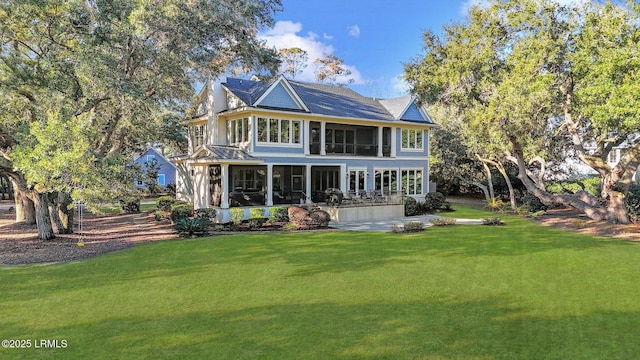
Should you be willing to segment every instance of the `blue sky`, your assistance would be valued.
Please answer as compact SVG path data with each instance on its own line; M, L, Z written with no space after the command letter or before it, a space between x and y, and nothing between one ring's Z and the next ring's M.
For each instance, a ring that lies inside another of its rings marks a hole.
M309 63L326 53L340 57L352 72L351 76L355 81L350 87L365 96L388 98L406 95L405 87L398 77L403 74L403 64L422 53L422 35L425 29L431 29L438 32L444 24L463 20L471 0L429 1L423 0L281 0L284 10L275 14L276 24L274 28L262 32L262 36L270 46L281 48L299 47L309 52ZM296 80L313 81L313 67L310 63L303 73L297 76Z

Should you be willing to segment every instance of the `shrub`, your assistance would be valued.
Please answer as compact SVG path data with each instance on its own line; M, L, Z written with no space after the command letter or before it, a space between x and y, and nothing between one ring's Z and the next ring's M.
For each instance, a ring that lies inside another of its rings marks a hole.
M163 211L170 212L171 210L172 205L176 202L175 198L172 196L161 196L156 199L156 203L157 209Z
M455 210L452 207L451 203L450 203L446 201L442 203L439 210L443 212L451 212Z
M310 221L310 225L314 226L315 227L327 227L330 221L330 217L329 213L323 210L317 209L318 210L314 210L309 213Z
M424 223L420 222L408 222L404 224L404 232L414 232L423 231L425 227Z
M528 207L528 211L531 212L545 211L549 208L541 202L537 197L528 192L521 198L521 202Z
M278 222L288 222L287 209L286 207L271 207L269 210L269 215L268 222L271 224Z
M160 221L171 218L171 212L169 211L155 210L154 213L154 218L156 221Z
M495 197L489 200L488 200L485 206L485 207L491 211L496 212L502 212L508 205L504 203L501 199Z
M237 225L241 224L244 218L244 209L242 208L233 208L231 209L230 210L230 220L232 224Z
M417 201L413 198L409 196L403 196L402 201L403 199L405 217L406 216L412 216L417 215L418 211L418 205Z
M249 218L248 221L249 228L253 229L257 229L261 227L262 226L264 222L264 218Z
M255 218L264 218L265 209L263 208L250 208L249 211L249 217L250 219Z
M433 192L425 194L425 201L423 205L425 212L434 212L440 209L445 201L445 197L442 193L438 192Z
M170 183L166 185L165 190L167 194L167 195L175 197L176 193L176 184L174 183Z
M284 231L285 230L297 230L298 228L298 226L296 224L292 223L288 223L283 226Z
M290 223L292 223L298 226L304 225L308 225L308 211L298 206L293 206L288 208L287 213L288 211L288 216Z
M265 220L265 215L264 217L265 209L263 208L250 208L249 211L249 220L248 218L249 227L252 229L260 228L264 222Z
M448 226L456 224L456 219L452 218L436 218L430 220L430 223L435 226Z
M122 211L126 213L139 213L140 211L140 198L134 197L126 197L128 198L120 199L119 201Z
M625 200L626 207L631 221L635 224L640 224L640 184L633 184L630 188Z
M210 208L201 208L194 211L194 216L195 218L204 220L210 223L214 221L216 217L217 211L216 213L216 209Z
M171 218L172 222L177 223L181 219L188 218L193 216L193 207L191 204L181 203L175 203L171 208Z
M182 236L189 237L204 236L208 234L208 227L209 223L205 220L196 218L194 219L184 218L180 218L176 223L174 227L178 233Z
M401 225L397 224L393 224L391 228L391 232L394 233L399 233L403 231L403 227Z
M482 224L485 225L489 225L493 226L498 225L504 225L504 224L501 219L502 218L496 217L490 217L488 218L483 218L482 220Z

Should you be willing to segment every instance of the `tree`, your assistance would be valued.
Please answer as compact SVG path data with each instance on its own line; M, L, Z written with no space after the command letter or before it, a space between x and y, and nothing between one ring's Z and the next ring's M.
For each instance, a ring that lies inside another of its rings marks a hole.
M61 193L71 194L76 201L99 201L131 190L131 180L139 176L128 166L130 155L146 148L147 144L180 137L178 132L169 134L158 129L179 129L174 125L194 96L193 83L223 73L227 68L240 66L274 74L279 64L277 54L257 38L259 29L273 24L272 13L280 8L279 0L242 0L221 3L213 0L178 2L135 2L115 0L84 1L80 0L63 1L9 0L0 4L0 117L2 133L8 138L0 149L2 171L11 177L17 189L35 204L36 220L41 239L54 238L49 207L53 195Z
M307 67L308 55L307 51L296 47L292 48L287 48L281 49L277 52L282 62L282 73L285 75L289 75L291 79L295 79L295 77L301 73Z
M488 183L489 187L483 183L484 176L482 171L469 153L469 148L465 143L466 139L463 135L464 123L451 107L433 106L428 111L435 118L440 119L439 123L440 127L434 129L431 133L429 140L430 152L429 151L430 180L437 183L438 191L447 194L457 192L462 186L467 187L471 186L476 187L482 191L486 199L490 200L493 193L490 178ZM491 196L488 190L491 189Z
M315 68L314 73L318 82L323 83L331 84L339 86L345 86L354 82L353 78L347 78L353 73L344 64L343 60L333 55L326 55L322 58L319 58L314 60L313 64Z
M623 201L633 173L640 163L640 137L636 136L640 120L640 60L637 55L640 51L637 13L620 5L591 3L581 6L563 6L553 1L508 1L490 1L489 7L473 7L465 23L446 26L442 39L430 32L424 34L425 56L406 65L407 79L424 100L450 104L459 108L478 143L490 153L503 156L518 166L518 177L529 191L547 205L558 204L572 206L594 219L625 223L629 221ZM575 152L582 161L598 173L603 183L601 196L595 197L583 192L572 194L552 194L546 191L543 179L546 162L561 160L554 158L562 150ZM607 166L606 159L612 148L624 143L628 146L620 161L614 168ZM557 147L568 146L569 150Z

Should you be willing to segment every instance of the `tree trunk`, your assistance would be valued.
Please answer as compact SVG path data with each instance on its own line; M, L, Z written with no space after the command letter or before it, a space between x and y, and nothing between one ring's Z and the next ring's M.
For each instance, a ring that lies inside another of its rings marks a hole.
M55 238L50 216L49 209L49 194L43 193L31 192L30 197L33 201L35 207L36 221L37 226L38 230L38 235L40 239L45 240L50 240Z
M604 206L600 201L584 191L580 191L574 194L552 194L537 187L533 180L527 174L527 167L525 162L521 145L515 138L510 139L514 149L514 153L511 160L515 162L518 167L519 172L518 177L530 193L538 198L546 205L554 205L558 204L572 207L580 211L593 220L606 221L613 223L630 223L624 200L625 196L623 193L614 190L612 185L606 198L607 202ZM605 187L607 182L602 186Z
M60 233L65 229L60 218L57 211L57 193L50 193L46 195L49 197L48 208L49 214L54 230L58 232L56 233Z
M14 176L10 176L14 191L14 195L16 207L16 222L24 221L30 225L36 224L35 210L33 201L29 198L26 192L26 183L19 177L16 175Z
M490 200L495 198L495 194L493 186L492 177L492 175L490 169L486 163L481 159L479 155L475 154L481 162L485 171L487 178Z
M60 220L61 227L59 227L58 232L61 234L69 234L73 233L74 208L71 207L72 201L71 195L66 192L58 192L58 198L56 204L56 211Z
M17 184L14 183L13 186L14 197L15 209L15 221L18 222L24 221L26 218L24 202L23 195L18 188ZM13 183L13 178L12 181Z
M37 223L36 220L36 216L35 205L34 203L25 193L21 192L22 201L23 205L25 218L25 222L32 225Z
M495 162L495 165L498 170L502 175L503 176L508 187L509 195L510 199L511 207L514 210L518 209L517 208L513 186L503 165L501 162Z

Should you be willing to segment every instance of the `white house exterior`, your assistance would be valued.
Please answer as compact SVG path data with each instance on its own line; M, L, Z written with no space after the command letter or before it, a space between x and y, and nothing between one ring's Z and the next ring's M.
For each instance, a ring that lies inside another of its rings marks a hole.
M211 207L222 209L238 206L268 206L280 204L294 204L324 201L325 189L336 188L345 193L375 192L383 195L403 193L422 201L428 191L429 175L429 130L435 126L425 110L410 96L385 100L364 97L347 88L294 81L281 77L271 83L229 78L225 82L209 81L201 92L197 115L185 122L189 130L189 153L171 157L177 166L176 189L178 199L193 203L195 209Z

